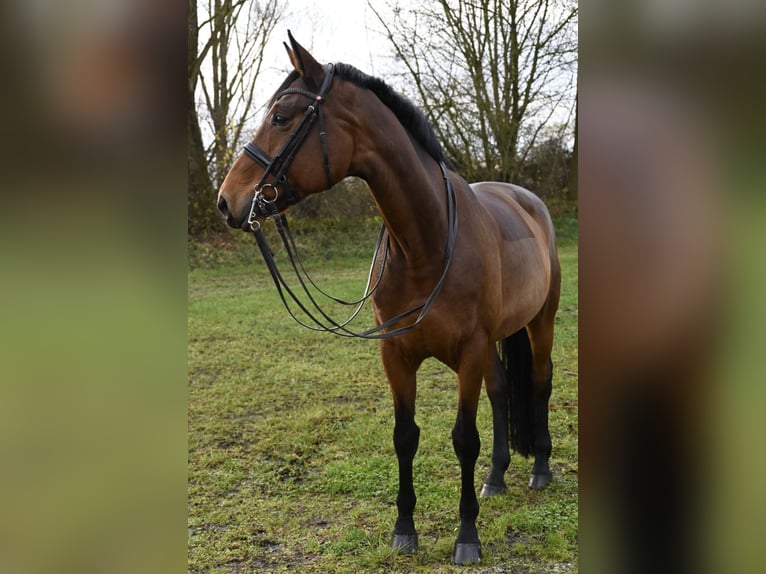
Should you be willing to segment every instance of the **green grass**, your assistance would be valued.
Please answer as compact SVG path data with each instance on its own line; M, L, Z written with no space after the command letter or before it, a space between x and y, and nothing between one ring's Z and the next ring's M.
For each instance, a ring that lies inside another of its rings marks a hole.
M418 411L421 440L415 463L416 521L420 536L420 549L416 556L398 556L388 548L396 515L397 469L392 440L394 411L375 342L342 339L301 329L288 317L254 248L239 242L226 253L198 259L189 275L189 571L193 573L276 572L456 572L465 570L449 564L458 522L459 469L449 436L455 415L455 374L435 360L426 361L419 373ZM482 500L478 525L483 544L483 563L472 571L548 572L577 570L577 277L576 219L557 221L564 282L553 357L555 369L550 424L554 447L551 463L555 482L539 493L526 488L532 462L513 455L506 495ZM296 225L300 245L313 262L316 279L334 293L361 291L378 224L372 220L364 225L324 229L314 224ZM477 466L477 490L488 470L491 441L491 414L485 394L480 402L479 425L483 447ZM360 322L372 325L371 312L366 309ZM331 255L324 250L332 242Z

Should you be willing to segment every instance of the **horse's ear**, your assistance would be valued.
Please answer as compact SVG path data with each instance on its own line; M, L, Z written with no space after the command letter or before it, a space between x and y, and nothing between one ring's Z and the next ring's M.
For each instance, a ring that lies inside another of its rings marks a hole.
M321 85L324 78L324 70L321 64L316 61L310 53L306 50L295 40L290 31L288 31L288 36L290 41L291 47L285 46L291 61L296 71L298 71L304 79L314 83L318 89Z

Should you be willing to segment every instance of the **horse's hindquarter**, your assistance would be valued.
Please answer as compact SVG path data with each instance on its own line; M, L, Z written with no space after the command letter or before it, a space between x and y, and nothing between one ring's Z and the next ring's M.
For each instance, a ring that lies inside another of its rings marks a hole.
M530 322L546 302L551 286L551 271L555 256L555 250L551 220L542 201L530 192L520 187L498 182L483 182L470 185L483 209L479 211L488 220L484 224L494 231L494 249L500 249L500 268L496 274L500 285L494 288L501 292L501 310L495 317L491 329L497 339L509 335Z

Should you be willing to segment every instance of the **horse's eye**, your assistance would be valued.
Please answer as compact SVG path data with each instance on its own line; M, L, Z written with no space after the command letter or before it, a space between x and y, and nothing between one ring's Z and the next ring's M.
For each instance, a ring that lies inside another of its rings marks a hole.
M285 126L290 122L290 118L278 112L272 116L272 122L271 122L273 126Z

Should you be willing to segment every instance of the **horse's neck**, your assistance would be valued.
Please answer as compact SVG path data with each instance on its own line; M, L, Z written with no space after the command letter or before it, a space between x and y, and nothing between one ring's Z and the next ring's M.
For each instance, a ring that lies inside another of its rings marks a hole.
M377 150L365 172L365 177L392 239L395 250L400 252L410 263L419 264L432 261L441 263L444 252L447 232L445 183L438 164L423 151L416 149L403 129L404 140Z

